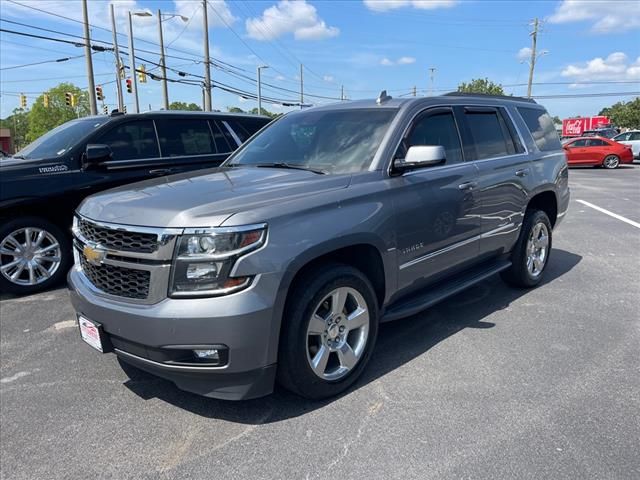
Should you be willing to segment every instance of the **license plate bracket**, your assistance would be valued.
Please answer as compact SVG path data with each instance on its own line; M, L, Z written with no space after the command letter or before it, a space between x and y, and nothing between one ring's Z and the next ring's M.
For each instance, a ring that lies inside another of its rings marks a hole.
M113 349L112 345L101 324L91 320L81 315L78 315L78 322L80 335L83 341L102 353L107 353L112 351Z

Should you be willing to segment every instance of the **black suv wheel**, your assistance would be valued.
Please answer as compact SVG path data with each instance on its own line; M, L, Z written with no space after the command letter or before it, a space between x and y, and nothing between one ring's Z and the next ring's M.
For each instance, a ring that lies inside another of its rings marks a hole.
M353 384L362 372L368 362L376 340L378 328L378 308L375 294L370 282L359 270L340 264L330 264L307 275L294 286L283 322L278 367L278 382L287 389L309 399L319 399L337 395Z
M552 228L548 216L542 210L527 210L520 234L511 256L512 266L502 273L502 278L508 283L515 286L526 288L538 285L542 280L552 247Z
M63 280L71 264L71 249L69 237L56 225L46 220L36 217L24 217L15 220L11 220L0 225L0 290L9 293L22 295L34 293L49 288Z

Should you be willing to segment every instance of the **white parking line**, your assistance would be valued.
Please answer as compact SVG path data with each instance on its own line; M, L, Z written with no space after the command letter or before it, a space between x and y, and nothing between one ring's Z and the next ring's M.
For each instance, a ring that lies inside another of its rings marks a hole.
M600 207L590 203L579 199L575 201L582 203L582 204L601 212L606 214L612 217L629 224L637 228L640 228L640 223L631 220Z

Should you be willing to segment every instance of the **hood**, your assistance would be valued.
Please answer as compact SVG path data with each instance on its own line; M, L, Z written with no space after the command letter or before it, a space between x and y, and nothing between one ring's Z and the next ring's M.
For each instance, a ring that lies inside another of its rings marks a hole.
M132 225L158 227L198 227L219 226L233 214L266 206L305 199L311 195L346 188L349 184L351 175L319 175L309 171L275 168L237 167L207 170L198 175L193 172L154 179L113 189L90 197L84 201L78 210L80 214L94 220Z

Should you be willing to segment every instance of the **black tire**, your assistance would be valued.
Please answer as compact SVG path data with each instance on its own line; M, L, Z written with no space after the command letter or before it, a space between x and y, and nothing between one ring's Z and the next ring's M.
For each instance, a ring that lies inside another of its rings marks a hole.
M522 288L530 288L536 286L542 281L549 259L552 248L552 227L546 212L539 210L527 210L519 237L511 254L511 259L512 263L511 267L501 273L503 280L510 285ZM540 223L544 224L548 233L548 245L543 265L538 275L532 275L527 266L528 260L527 245L535 226Z
M375 292L368 278L361 271L343 264L331 263L307 273L293 285L285 311L280 339L277 380L279 384L289 391L309 399L317 400L337 395L350 387L362 373L370 358L376 341L378 329L378 306ZM369 329L363 352L354 367L342 378L332 381L325 380L314 373L309 362L307 352L309 348L307 330L315 308L329 293L340 287L347 287L355 290L364 298L369 314Z
M72 263L72 255L70 235L66 234L62 229L50 221L37 217L21 217L21 218L5 221L0 224L0 246L8 236L14 232L24 228L35 228L46 231L60 245L60 262L54 273L40 283L33 285L26 285L15 283L6 277L4 273L0 272L0 291L18 295L26 295L35 293L52 287L59 284L64 280L69 269ZM0 265L5 265L12 260L12 257L7 255L0 255Z

